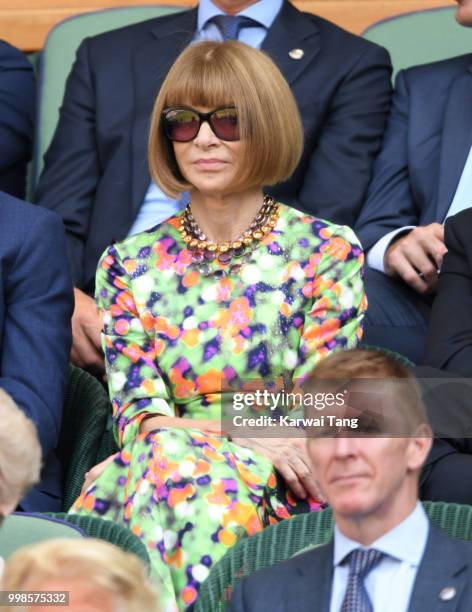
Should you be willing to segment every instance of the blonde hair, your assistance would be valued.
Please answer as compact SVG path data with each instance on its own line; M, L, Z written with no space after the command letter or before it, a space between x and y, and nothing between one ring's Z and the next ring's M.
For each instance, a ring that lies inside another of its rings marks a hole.
M69 579L73 583L82 579L87 585L112 595L116 599L114 609L120 612L158 612L157 594L150 582L143 564L134 554L126 553L114 545L104 541L92 538L78 539L58 539L44 541L18 550L6 563L2 587L6 590L15 591L29 589L37 589L49 579L59 579L65 582ZM11 612L19 612L18 607L14 607ZM73 590L69 595L73 598Z
M172 144L165 135L162 126L162 112L168 107L184 105L202 106L212 109L224 106L235 106L238 111L241 137L244 147L238 181L235 190L275 184L289 178L299 162L303 147L303 129L297 105L289 86L278 68L267 55L237 41L215 42L207 41L194 44L186 48L173 65L162 85L154 106L151 121L148 155L151 175L164 192L172 198L191 188L179 171L175 158Z
M1 416L0 439L0 506L5 505L15 507L30 488L40 480L41 458L41 449L35 425L24 413L4 390L0 389L0 412Z

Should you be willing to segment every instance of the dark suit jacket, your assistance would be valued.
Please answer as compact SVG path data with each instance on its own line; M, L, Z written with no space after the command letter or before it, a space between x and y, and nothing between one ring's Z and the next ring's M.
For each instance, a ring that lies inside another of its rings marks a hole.
M167 72L178 55L191 40L196 27L197 9L140 23L85 40L79 48L76 61L68 80L58 127L45 159L46 165L38 188L37 202L60 213L66 225L75 286L91 291L98 259L107 245L126 236L143 200L150 181L146 158L147 135L153 102ZM314 15L300 12L286 1L263 42L263 49L271 55L288 80L300 108L306 139L302 160L290 180L270 191L283 201L334 221L352 225L365 195L373 160L379 148L390 99L390 62L386 51ZM288 52L295 48L303 49L302 59L292 59Z
M71 341L70 320L73 307L72 285L68 268L64 230L60 219L51 212L20 201L0 192L0 387L10 394L16 402L36 424L43 452L43 464L42 481L26 496L21 505L24 510L60 510L61 484L60 468L53 452L58 442Z
M31 156L34 127L35 93L35 84L32 66L20 51L4 41L0 41L0 190L18 197L23 197L25 192L26 166Z
M444 258L439 279L438 288L429 323L424 361L428 365L467 377L472 377L472 209L468 209L446 220L445 229L445 243L448 251ZM472 122L468 130L472 131Z
M391 112L385 133L382 149L375 163L373 177L366 202L354 228L366 251L389 231L408 225L425 225L435 222L443 222L457 188L472 141L472 53L459 57L409 69L398 74Z
M246 577L236 588L230 605L230 612L315 612L329 612L333 574L333 542ZM431 525L426 549L414 585L408 612L469 612L472 608L472 543L452 539ZM453 587L457 590L454 599L446 602L440 600L439 593L444 587Z

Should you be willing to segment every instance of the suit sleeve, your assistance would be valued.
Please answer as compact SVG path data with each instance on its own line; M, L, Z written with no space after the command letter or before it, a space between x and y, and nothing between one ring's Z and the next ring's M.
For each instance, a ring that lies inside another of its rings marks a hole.
M390 231L407 226L418 226L419 219L410 186L410 181L408 161L409 105L408 79L403 70L398 74L392 103L392 107L385 132L382 149L374 165L373 176L367 195L366 201L361 211L355 227L356 232L366 250L373 246L377 241Z
M6 172L18 164L23 164L26 171L26 164L31 156L35 103L35 86L33 70L32 66L21 52L5 42L0 41L0 173Z
M5 296L5 310L0 368L0 387L9 393L17 403L34 422L37 428L44 457L56 447L60 429L65 388L67 384L71 341L70 319L73 308L73 296L69 270L67 264L64 231L60 220L49 214L42 213L26 232L23 244L2 283Z
M448 250L444 258L440 274L437 293L429 322L424 361L425 365L441 368L452 373L468 377L472 376L472 255L470 237L472 230L472 211L469 209L447 220L445 227L445 243Z
M83 266L84 246L88 231L95 193L100 177L100 168L95 131L95 90L93 76L90 66L88 41L86 39L78 49L75 63L67 80L63 102L60 112L59 121L51 144L45 156L45 167L38 186L36 196L37 203L56 212L63 220L66 229L68 250L74 285L80 287L83 283Z
M380 47L370 47L358 60L339 86L331 104L316 146L312 154L299 195L300 205L307 210L314 211L317 216L338 223L353 226L365 197L366 192L371 176L372 165L380 147L386 119L389 110L391 91L391 66L388 53Z

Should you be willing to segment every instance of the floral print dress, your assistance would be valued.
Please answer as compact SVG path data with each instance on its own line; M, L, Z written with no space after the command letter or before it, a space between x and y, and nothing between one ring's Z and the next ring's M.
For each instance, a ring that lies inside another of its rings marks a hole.
M257 532L270 522L291 516L298 504L291 496L277 496L277 478L269 459L220 435L195 429L161 428L146 434L139 434L140 422L149 414L202 419L219 419L222 381L234 384L252 378L273 378L287 374L298 379L308 374L324 356L334 350L355 347L361 335L361 322L366 305L362 279L363 252L352 230L308 216L280 203L278 225L256 247L240 268L224 274L228 267L213 261L204 275L196 266L178 231L180 215L109 248L101 260L97 275L97 302L104 312L103 343L114 415L115 433L121 451L98 479L75 503L72 512L92 514L125 525L144 541L151 558L153 576L158 585L162 612L188 608L196 599L199 587L216 561L240 538ZM319 503L313 499L304 509L319 509Z

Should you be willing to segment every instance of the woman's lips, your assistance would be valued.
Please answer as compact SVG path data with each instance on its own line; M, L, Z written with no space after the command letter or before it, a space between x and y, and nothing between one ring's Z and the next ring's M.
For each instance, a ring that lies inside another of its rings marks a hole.
M213 158L210 158L206 159L199 159L194 162L194 166L195 165L200 168L213 169L215 169L221 167L227 163L222 160Z

